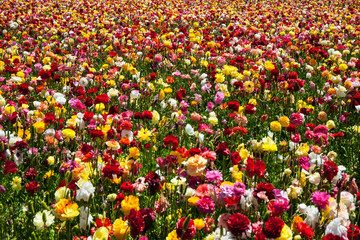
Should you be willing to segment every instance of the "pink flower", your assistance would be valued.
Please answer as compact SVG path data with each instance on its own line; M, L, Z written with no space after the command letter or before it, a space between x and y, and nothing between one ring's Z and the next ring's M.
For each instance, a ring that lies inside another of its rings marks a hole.
M211 197L204 197L197 201L197 207L201 213L205 215L205 214L212 213L215 209L215 205Z
M297 143L301 142L301 138L300 134L295 134L291 135L291 141L295 143Z
M324 125L320 125L316 127L315 127L313 131L314 131L314 134L324 134L326 135L328 133L329 129Z
M293 113L290 118L290 123L297 125L302 125L303 123L303 116L299 113Z
M216 183L221 182L223 180L222 175L222 173L221 172L217 170L212 170L214 171L207 171L206 174L205 179L206 177L206 181L210 182L214 181Z
M325 192L315 191L312 195L311 199L314 204L318 205L319 208L324 209L325 209L328 204L329 206L329 203L330 195L329 195Z
M208 160L215 161L216 159L216 153L213 151L206 151L202 153L201 152L201 156L206 159Z
M215 98L214 100L216 104L221 104L225 96L223 92L220 91L216 93Z

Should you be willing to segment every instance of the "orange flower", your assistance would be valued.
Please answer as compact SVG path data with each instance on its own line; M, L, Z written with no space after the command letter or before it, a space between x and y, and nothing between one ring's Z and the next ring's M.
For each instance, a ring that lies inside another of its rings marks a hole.
M123 136L120 140L120 144L124 145L128 145L129 147L130 143L130 140L128 138L124 137Z
M170 84L174 83L174 78L170 76L166 78L166 82Z

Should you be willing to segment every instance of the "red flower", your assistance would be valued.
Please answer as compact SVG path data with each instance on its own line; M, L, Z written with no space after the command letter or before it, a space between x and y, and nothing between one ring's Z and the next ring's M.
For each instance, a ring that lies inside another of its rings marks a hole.
M29 93L29 89L28 89L30 85L26 83L21 83L18 87L18 91L23 95L25 95Z
M196 233L196 228L193 220L191 219L189 220L188 225L189 226L184 226L184 225L186 218L182 218L180 219L179 219L176 225L176 231L178 238L181 238L181 240L185 240L193 238Z
M236 236L242 236L243 239L245 236L248 237L248 234L251 233L250 227L251 229L251 223L247 216L243 215L239 213L235 213L228 219L227 224L228 228L230 232Z
M46 113L44 119L44 123L48 124L52 124L56 119L56 118L54 114L49 112L50 113Z
M328 234L321 239L324 240L343 240L345 239L340 236L336 235L335 235L331 233L329 234Z
M102 169L102 173L105 178L113 179L114 177L114 175L118 177L119 177L123 174L124 170L120 167L119 168L119 163L115 162L117 161L113 161L109 164L105 165Z
M267 238L277 238L281 236L281 232L284 225L284 224L283 220L277 217L270 217L266 224L265 229L264 227L263 232Z
M333 178L337 175L338 171L338 167L333 161L327 160L324 162L322 174L329 182L330 183L332 183Z
M296 222L296 227L301 236L305 237L307 239L313 239L314 234L313 229L304 222L298 222L297 224Z
M31 195L33 195L37 190L40 187L39 182L38 184L35 180L34 182L30 182L30 183L26 185L26 191Z
M245 105L245 111L243 111L247 114L254 114L256 111L256 107L252 104L247 104L249 105Z
M158 174L151 171L145 177L145 182L148 183L151 194L154 194L160 190L160 178Z
M93 139L100 138L104 137L104 133L100 130L92 130L90 133L91 138Z
M85 98L84 102L85 106L90 107L93 105L93 99L89 96Z
M145 227L144 231L145 231L151 228L153 224L153 223L156 219L156 212L151 208L142 208L144 209L140 209L139 211L145 222Z
M228 147L229 145L228 143L224 142L220 144L218 144L220 145L216 147L216 154L220 155L224 155L224 156L228 155L232 154L231 153Z
M360 236L360 231L359 227L353 224L351 224L346 228L348 228L347 233L347 238L350 239L354 240L358 240L360 239L359 234Z
M30 181L34 180L37 174L36 169L34 168L29 168L25 173L24 175L26 179L30 180Z
M131 182L128 181L121 184L121 190L128 193L132 193L134 189L134 188Z
M297 128L299 128L294 124L290 123L288 126L287 128L286 126L286 130L287 132L296 133L297 132Z
M239 133L241 135L247 135L248 131L246 128L239 126L238 127L234 127L233 130L234 133Z
M239 110L240 103L236 101L231 101L228 103L228 107L230 110L237 111Z
M7 161L6 161L4 165L1 166L4 168L3 174L5 175L10 172L11 173L15 173L19 170L16 168L16 164L13 162L9 160Z
M105 94L102 94L98 96L97 95L94 102L96 103L94 104L103 103L105 106L110 100L110 99L108 95L104 93Z
M145 228L145 222L140 211L137 211L133 209L131 209L130 214L125 218L128 220L131 230L130 235L131 233L131 237L135 239L135 238L143 232Z
M231 160L233 165L238 165L242 159L241 158L239 152L235 151L236 152L233 152L231 156Z
M259 198L258 193L263 192L264 192L266 196L268 199L269 200L275 199L275 195L273 189L274 191L274 186L272 184L265 182L263 183L258 183L256 189L254 190L253 195L256 199L257 197L258 202L261 202L262 200L263 199Z
M151 120L153 116L152 112L148 111L144 111L143 114L143 119L147 119Z
M163 141L164 141L164 145L165 147L170 146L172 146L172 150L175 151L178 147L179 140L177 139L178 138L172 135L168 135Z
M144 117L142 112L136 112L134 115L134 119L144 119Z
M83 117L84 121L89 122L92 118L93 120L93 116L96 115L94 113L90 111L87 111L85 112Z
M258 177L259 178L264 178L265 176L266 168L265 164L262 160L258 159L256 159L248 158L246 164L246 168L247 174L251 179L255 173Z
M124 121L120 124L120 129L122 130L126 130L131 131L132 127L132 123L129 121L126 120Z

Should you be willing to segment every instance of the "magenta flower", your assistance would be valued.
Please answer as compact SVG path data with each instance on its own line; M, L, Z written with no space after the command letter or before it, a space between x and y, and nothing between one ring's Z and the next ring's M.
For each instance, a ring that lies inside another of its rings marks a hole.
M205 215L205 214L212 213L215 209L215 205L211 197L204 197L197 201L197 207L201 213Z
M319 208L324 209L325 209L328 204L329 206L329 203L330 195L329 195L325 192L316 191L312 194L311 198L312 202L318 206Z

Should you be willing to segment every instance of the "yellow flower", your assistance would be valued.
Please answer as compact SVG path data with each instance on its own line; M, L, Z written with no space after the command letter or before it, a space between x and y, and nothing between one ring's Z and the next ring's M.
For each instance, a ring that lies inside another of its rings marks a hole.
M133 147L129 149L129 158L133 157L133 158L137 159L140 155L140 152L138 148L134 147Z
M204 220L202 219L194 219L194 224L197 230L200 230L204 228L205 226Z
M45 174L43 177L45 179L47 179L54 175L54 171L52 170L51 170L46 173Z
M244 90L248 93L252 93L254 90L254 83L250 81L246 81L244 85Z
M63 137L68 141L69 141L75 138L75 131L74 131L71 129L65 129L63 130L62 131Z
M63 221L71 219L79 215L78 207L77 203L72 202L71 200L67 199L63 198L65 199L61 199L56 205L55 211L56 215L56 217Z
M101 228L97 229L95 233L94 232L94 236L93 239L96 240L108 240L109 234L109 230L105 227L99 227Z
M198 200L200 200L200 198L198 197L193 196L195 197L191 197L188 199L188 203L192 206L196 206Z
M283 116L279 118L279 123L280 123L282 127L288 127L290 123L290 121L288 117L287 116Z
M46 127L45 123L41 121L37 122L36 121L33 125L33 126L36 130L37 133L40 134L44 132L45 131L45 127Z
M165 98L165 94L164 90L161 89L159 93L159 100L163 100Z
M327 126L329 130L334 129L336 126L334 122L335 121L330 120L328 122L327 120L326 126Z
M15 113L15 107L8 104L5 106L5 114L8 115L13 113L14 111Z
M23 180L19 177L17 176L13 178L12 187L13 190L17 190L21 189L21 182Z
M55 158L53 156L49 156L47 159L47 161L49 165L53 165L55 162Z
M113 227L114 235L117 240L121 240L126 239L128 235L130 232L130 227L128 225L127 221L123 221L120 217L120 219L118 219L114 222Z
M281 236L275 239L278 240L292 240L293 233L292 232L290 228L290 227L285 224L283 227L282 231L281 232Z
M276 121L274 121L270 123L270 127L272 131L281 131L281 127L282 127L280 122Z
M44 65L48 64L51 60L50 57L45 57L42 61Z
M269 61L266 61L265 64L265 69L270 71L274 69L275 69L275 68L274 64Z
M110 149L115 151L119 149L120 148L120 144L116 141L115 140L111 140L106 142L107 147L111 148Z
M140 141L140 142L145 141L150 141L150 137L152 136L151 130L150 132L146 127L146 129L142 128L138 133L138 135L137 136Z
M306 156L307 156L310 149L310 148L307 143L301 143L299 147L296 151L296 153L297 157Z
M105 105L103 103L99 103L95 105L95 109L98 113L99 112L105 109Z
M339 67L339 69L342 71L344 71L348 69L348 66L347 65L343 63L344 64L340 64Z
M272 151L277 151L277 147L274 141L269 137L265 138L263 141L263 146L262 144L263 151L274 152Z
M240 171L238 165L234 165L232 171L232 176L236 183L237 182L243 182L243 172Z
M172 230L174 231L170 232L166 238L166 240L180 240L180 238L178 238L176 231L177 230Z
M137 211L141 208L138 207L140 206L138 198L132 195L128 196L127 195L121 203L121 208L122 212L126 215L129 215L132 208L133 209Z
M217 73L215 76L216 80L214 81L217 83L223 83L225 81L225 77L224 74L220 73Z

